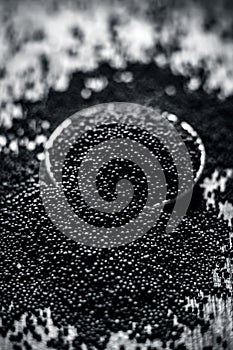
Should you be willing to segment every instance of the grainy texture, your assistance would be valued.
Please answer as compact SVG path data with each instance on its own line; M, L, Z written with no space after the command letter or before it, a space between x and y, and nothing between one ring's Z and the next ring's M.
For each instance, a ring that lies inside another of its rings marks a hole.
M205 42L198 48L198 39L191 51L185 51L188 60L192 61L194 50L197 54L194 66L186 70L186 60L175 66L175 76L172 63L177 56L182 57L182 44L175 56L168 40L158 49L169 53L161 58L161 53L155 50L156 64L150 50L158 45L151 39L151 23L143 13L143 25L140 18L134 24L126 21L125 33L133 33L131 38L123 35L121 44L129 43L119 56L125 62L115 68L111 61L103 63L104 58L96 59L97 52L88 49L88 58L93 58L97 68L88 65L88 73L84 68L84 61L78 55L72 69L58 71L65 61L67 49L62 41L58 50L62 54L57 62L53 44L48 43L36 46L29 40L27 48L33 57L25 55L25 36L17 51L18 38L13 40L15 35L25 34L23 25L18 26L23 29L11 36L5 75L1 82L4 95L1 111L3 115L0 132L1 158L0 185L1 204L0 217L1 228L0 241L0 349L80 349L96 347L102 349L204 349L233 349L232 316L232 259L233 149L232 136L233 130L230 62L232 41L218 36L214 30L223 24L214 22L210 37L205 37L208 44L213 39L216 50L208 51L206 61L210 60L207 70L203 59L202 49ZM165 234L163 217L156 228L140 239L124 247L107 250L83 247L65 237L53 226L45 212L40 199L38 180L39 161L43 156L43 146L50 134L66 117L87 106L110 101L122 101L139 103L172 113L191 124L197 130L205 145L207 157L203 175L195 189L193 199L187 216L171 236ZM67 22L64 8L50 21L55 21L50 33L55 33L58 26L57 18L63 23ZM21 52L28 73L17 76L13 70L21 71L18 62L13 62ZM39 73L32 77L32 86L27 79L33 58ZM217 92L210 82L216 73L215 68L225 72L217 81ZM148 40L137 38L136 31L138 27L146 31ZM82 40L81 30L73 28L72 34L78 41ZM223 56L222 70L215 64L216 56ZM47 56L40 58L45 46L52 49ZM56 85L60 78L65 83L61 91ZM46 28L52 14L41 21ZM164 31L170 33L173 27L164 26ZM56 79L49 79L49 74L53 74L57 70ZM19 95L15 94L16 84L20 84ZM201 32L199 39L206 32L196 24ZM15 15L9 20L25 18ZM14 91L6 89L6 81ZM193 11L193 18L201 19ZM202 66L195 70L196 62ZM44 36L38 34L40 43ZM84 28L92 25L84 22ZM38 65L38 56L43 66ZM42 6L43 17L46 12ZM33 50L39 50L39 56Z

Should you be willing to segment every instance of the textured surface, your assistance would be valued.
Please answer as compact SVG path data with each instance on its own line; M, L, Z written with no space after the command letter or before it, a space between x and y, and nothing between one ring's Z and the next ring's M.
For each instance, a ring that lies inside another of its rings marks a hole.
M28 28L25 24L25 16L31 19L34 10L25 11L23 3L16 14L6 15L1 36L2 40L1 117L0 141L1 149L0 193L1 199L0 221L1 225L0 244L0 349L48 349L78 349L83 348L122 349L208 349L233 348L232 317L232 237L233 195L232 90L232 46L229 19L224 15L216 17L209 29L198 24L205 12L200 9L184 8L179 20L188 23L179 36L172 25L167 24L165 15L160 19L166 40L160 44L162 34L154 41L152 23L156 22L153 16L147 17L141 8L134 20L123 20L127 13L118 17L108 15L121 7L100 7L104 18L99 23L102 27L111 16L114 30L101 27L95 30L96 21L87 13L88 21L81 12L62 8L57 12L45 10L45 5L40 5L37 24L47 32L28 39ZM171 236L165 234L163 217L156 228L137 241L121 248L109 250L82 247L59 233L47 217L40 200L38 182L38 167L43 155L43 146L50 134L66 117L85 107L109 101L133 102L151 106L175 115L191 124L199 133L205 145L207 157L203 175L195 189L192 203L187 216ZM73 21L80 24L72 29L81 57L68 50L71 44L66 33L60 33ZM107 44L110 51L118 48L119 56L113 50L112 57L119 58L118 65L105 57ZM81 44L80 23L87 39ZM222 27L229 29L225 37L219 34ZM191 13L193 27L189 23L185 12ZM122 39L105 37L110 32ZM178 38L177 48L170 32ZM102 46L93 50L100 39ZM30 35L34 34L34 23ZM16 30L12 22L16 21ZM21 70L21 61L25 68Z

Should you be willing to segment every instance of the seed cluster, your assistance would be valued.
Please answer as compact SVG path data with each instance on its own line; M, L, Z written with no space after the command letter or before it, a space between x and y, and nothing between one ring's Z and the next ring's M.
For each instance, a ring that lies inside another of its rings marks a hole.
M110 249L99 249L82 246L60 233L49 219L42 204L38 182L38 157L43 151L42 138L36 141L38 134L46 139L54 128L73 110L78 107L72 92L76 83L75 79L69 91L61 95L52 94L46 105L25 106L29 117L17 121L5 134L6 141L1 154L0 192L1 198L0 223L1 227L0 242L0 335L12 344L15 350L36 348L67 349L82 349L83 344L90 348L106 349L111 335L122 331L127 334L128 339L136 342L134 349L139 349L144 343L148 350L155 349L152 341L159 339L164 348L187 349L181 337L187 328L192 331L199 329L204 338L217 314L207 308L210 297L226 302L231 297L232 287L229 266L232 254L229 238L230 228L224 218L219 218L218 206L206 209L206 202L202 195L202 189L197 185L188 214L176 230L169 235L164 231L170 210L164 212L155 228L136 241L122 247ZM159 78L151 77L157 70L149 65L140 68L136 65L131 67L135 77L133 88L130 82L118 89L110 87L110 91L116 91L114 98L125 95L140 102L154 98L152 103L182 116L188 113L189 121L200 131L207 150L207 163L204 176L209 176L215 167L231 166L232 153L227 130L230 105L228 101L224 104L215 103L215 112L207 110L211 98L199 93L187 94L181 89L176 97L170 96L160 98L164 87L157 86ZM212 344L218 344L219 348L230 348L229 340L216 333L213 340L203 346L206 350ZM216 201L229 194L229 201L232 191L228 182L224 193L216 194ZM91 103L109 100L104 93L99 92ZM154 91L141 92L152 84L158 93L154 96ZM204 101L198 116L195 108L204 97ZM17 152L10 146L13 139L17 139ZM100 187L102 182L102 176L108 176L104 167L100 173ZM169 80L170 74L164 71L161 81ZM179 91L179 78L172 77ZM116 72L109 69L109 81ZM123 350L124 346L117 343L116 347ZM193 146L193 140L189 139L191 150ZM189 302L195 299L195 305ZM103 190L103 197L108 195ZM111 170L115 164L110 164Z

